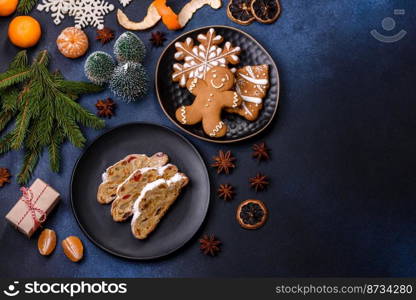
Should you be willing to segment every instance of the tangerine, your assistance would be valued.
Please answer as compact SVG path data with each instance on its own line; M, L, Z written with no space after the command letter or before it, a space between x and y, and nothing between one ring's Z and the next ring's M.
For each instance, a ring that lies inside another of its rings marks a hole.
M8 16L15 12L18 4L18 0L0 0L0 16Z
M8 30L8 35L11 42L15 45L22 48L28 48L33 46L37 44L41 36L41 27L38 21L32 17L28 16L17 16L10 22Z

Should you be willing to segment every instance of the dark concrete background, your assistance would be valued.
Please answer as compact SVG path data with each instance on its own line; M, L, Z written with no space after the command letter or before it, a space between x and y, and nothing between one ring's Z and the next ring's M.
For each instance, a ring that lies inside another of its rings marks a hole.
M38 255L36 247L37 234L30 240L14 230L4 219L0 223L0 276L21 277L78 277L83 276L116 277L207 277L304 276L416 276L416 219L415 215L416 123L416 85L415 2L378 0L296 1L282 0L283 13L274 25L253 24L245 28L233 23L227 17L224 8L216 12L206 7L196 14L185 30L207 25L223 24L241 28L257 39L273 56L280 71L282 89L278 114L269 130L250 141L231 145L215 145L186 136L197 146L208 163L219 149L231 149L237 158L237 167L230 176L218 176L210 169L212 186L228 182L236 185L238 194L234 201L226 203L213 194L208 215L200 231L186 246L168 257L154 261L142 262L127 261L108 254L94 246L81 232L73 216L69 201L69 186L72 169L82 151L67 143L62 150L62 171L57 175L49 170L47 154L43 156L33 176L43 178L62 194L62 201L45 225L56 230L60 240L69 235L79 235L86 246L85 259L76 265L65 258L60 245L49 259ZM84 58L73 60L66 59L57 52L55 40L61 30L72 23L69 17L59 26L55 26L48 14L32 11L43 27L42 41L29 53L48 48L52 57L51 69L60 69L65 77L72 80L86 80L83 71ZM84 130L90 141L109 128L131 121L148 121L177 128L164 116L153 91L139 103L125 104L114 97L119 105L117 116L108 121L106 129L100 131ZM250 197L258 198L265 201L270 210L269 222L259 231L242 230L234 219L235 209L239 202ZM406 9L406 16L394 16L397 26L393 34L403 28L409 32L404 39L394 44L383 44L372 38L368 32L374 28L385 34L380 23L384 17L393 16L393 8ZM217 258L205 257L199 252L197 238L204 233L215 233L223 242L223 251ZM0 71L4 71L10 60L18 50L7 41L7 25L11 19L2 17L0 21ZM0 189L0 216L4 216L19 197L18 185L14 181ZM269 191L257 194L249 189L247 179L259 170L272 177ZM272 151L272 162L259 164L250 158L252 142L266 141ZM145 41L149 51L145 65L153 79L155 65L163 48L152 48L148 40L150 31L136 33ZM0 157L0 166L9 168L16 176L22 160L22 152L12 152ZM134 19L141 19L150 1L135 0L124 11ZM83 97L79 103L94 112L96 99L111 95L108 90L100 94ZM94 41L94 28L87 28L91 44L90 52L97 50L111 51L113 43L103 46ZM117 36L123 32L112 13L106 17L106 25L117 31ZM187 0L180 0L173 5L177 11ZM169 32L166 37L171 40L182 32ZM160 23L154 30L166 30ZM119 7L118 2L109 0Z

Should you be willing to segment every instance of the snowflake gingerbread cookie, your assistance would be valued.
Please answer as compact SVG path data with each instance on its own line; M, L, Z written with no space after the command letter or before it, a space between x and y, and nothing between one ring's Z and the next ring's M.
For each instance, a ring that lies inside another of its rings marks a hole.
M264 65L246 66L237 70L236 75L236 92L240 95L243 100L243 102L241 106L237 108L227 108L226 110L229 112L238 114L250 121L256 120L263 106L263 99L266 95L268 89L270 85L269 82L269 70L268 65L262 64Z
M184 61L184 64L176 63L173 66L172 81L179 82L180 87L185 87L187 83L188 79L196 78L201 79L205 79L208 71L216 66L225 67L229 64L235 64L239 63L239 55L241 51L240 47L233 47L230 42L225 42L223 49L219 46L224 40L222 36L216 34L215 30L211 27L206 34L200 34L196 37L200 44L195 46L193 39L189 37L183 42L178 42L174 44L177 51L174 56L177 61Z
M196 97L192 105L186 106L182 106L176 110L176 119L181 123L185 125L193 125L202 122L202 126L205 133L212 137L218 138L224 136L227 131L227 125L221 119L221 112L225 107L236 108L241 104L242 100L240 96L236 92L231 90L234 84L234 74L228 68L224 67L215 66L208 71L205 75L205 79L201 79L197 77L188 80L186 86L189 91Z

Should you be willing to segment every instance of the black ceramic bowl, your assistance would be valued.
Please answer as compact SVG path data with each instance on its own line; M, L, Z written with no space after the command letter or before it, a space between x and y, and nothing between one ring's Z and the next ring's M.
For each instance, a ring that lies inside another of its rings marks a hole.
M170 120L177 126L184 131L196 137L210 142L225 143L235 142L249 138L259 133L267 127L271 122L276 112L279 99L280 86L278 70L272 58L264 48L252 37L246 33L235 28L224 26L206 26L190 31L179 36L168 45L162 54L158 62L155 75L156 90L158 99L163 110ZM175 43L184 41L188 36L196 40L197 35L201 33L205 34L210 28L214 28L217 34L223 35L224 41L230 41L233 46L239 46L242 50L240 56L240 63L237 65L229 65L237 68L248 65L268 64L269 68L269 73L270 87L266 96L263 100L264 106L257 120L252 122L246 120L238 115L223 112L222 118L228 126L228 130L227 135L219 139L210 137L203 132L201 124L192 125L192 126L182 124L175 119L175 110L182 105L190 105L195 97L185 88L180 87L178 83L171 80L173 70L172 68L173 64L179 62L174 59L174 55L176 51Z

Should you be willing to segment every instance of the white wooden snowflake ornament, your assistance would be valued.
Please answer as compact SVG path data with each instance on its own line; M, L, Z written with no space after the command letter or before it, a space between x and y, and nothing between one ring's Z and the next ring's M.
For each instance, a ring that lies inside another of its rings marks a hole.
M129 4L130 4L132 0L119 0L120 4L124 7L125 7Z
M104 16L110 12L114 10L114 5L110 4L103 0L73 0L73 5L70 7L68 12L70 16L73 16L75 20L75 27L79 28L83 28L89 25L96 27L100 29L104 28Z
M41 11L50 12L54 22L56 25L60 24L62 20L68 12L68 10L71 4L72 0L42 0L42 3L38 4L37 9L37 10Z
M42 11L50 12L55 24L58 25L60 24L65 15L73 16L75 21L75 27L79 28L83 28L87 26L93 26L99 29L104 28L104 16L114 10L114 5L110 4L104 0L42 0L42 3L37 6L37 10Z

